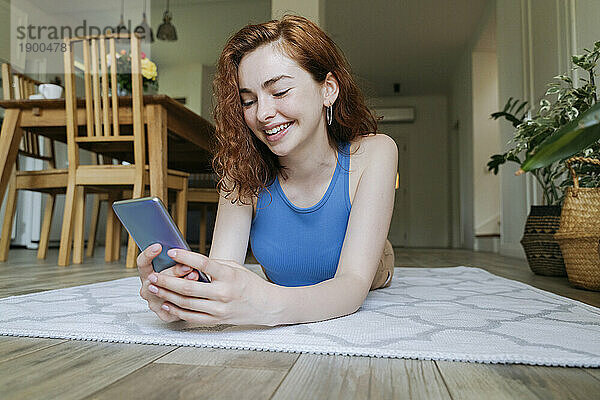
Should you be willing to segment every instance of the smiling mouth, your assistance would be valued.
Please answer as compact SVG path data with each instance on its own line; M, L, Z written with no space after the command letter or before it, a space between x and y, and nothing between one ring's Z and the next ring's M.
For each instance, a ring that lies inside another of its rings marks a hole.
M277 134L285 130L290 126L294 123L293 122L290 122L283 124L276 127L272 129L268 130L263 130L264 133L268 136L272 136Z

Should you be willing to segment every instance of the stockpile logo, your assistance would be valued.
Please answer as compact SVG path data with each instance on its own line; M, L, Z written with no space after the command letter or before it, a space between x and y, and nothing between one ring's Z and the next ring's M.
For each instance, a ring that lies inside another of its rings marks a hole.
M30 75L39 80L47 80L64 73L64 57L68 44L64 39L120 33L134 33L142 39L142 50L146 56L150 57L150 44L145 42L145 38L150 37L150 27L144 23L135 23L131 17L125 19L119 12L119 0L100 2L87 0L75 1L48 2L47 0L21 0L11 2L11 54L10 61L14 70ZM83 52L81 43L71 44L70 49L73 53L76 68L81 70L83 65ZM143 9L139 8L134 10L128 9L124 12L132 16L138 15L142 22ZM119 40L117 46L119 53L129 42L125 40ZM149 14L143 21L151 20Z
M73 28L70 26L38 26L30 24L26 26L16 26L16 38L20 43L21 51L34 51L33 47L40 47L41 43L54 41L63 42L65 38L103 35L115 33L125 33L134 32L143 40L146 36L146 31L144 27L138 26L132 29L131 19L127 21L127 26L106 26L102 28L95 25L88 25L88 20L83 20L82 24ZM39 46L32 46L35 44Z

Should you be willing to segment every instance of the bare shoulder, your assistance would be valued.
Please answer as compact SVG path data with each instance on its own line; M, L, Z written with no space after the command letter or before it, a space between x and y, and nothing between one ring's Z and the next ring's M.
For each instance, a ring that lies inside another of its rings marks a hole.
M366 166L374 162L391 161L397 158L398 151L396 143L392 138L387 135L380 133L375 135L363 136L358 140L352 144L351 149L352 154L362 166Z

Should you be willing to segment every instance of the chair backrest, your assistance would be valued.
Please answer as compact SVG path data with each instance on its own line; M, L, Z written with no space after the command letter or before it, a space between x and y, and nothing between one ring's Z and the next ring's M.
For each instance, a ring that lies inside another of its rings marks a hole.
M68 156L70 165L75 162L74 168L80 163L77 149L83 142L88 144L114 142L133 142L134 164L143 170L145 163L145 145L140 40L136 34L106 34L65 39L66 49L64 54L65 72L65 90L67 121ZM130 50L130 71L123 72L131 75L132 93L132 107L131 120L133 128L133 135L122 134L119 122L119 103L117 83L117 69L117 40L119 44L128 43ZM78 126L83 125L77 118L77 107L74 50L81 42L84 72L85 113L85 135L79 135ZM110 65L110 75L108 70Z
M11 65L7 63L2 63L2 70L3 92L4 99L15 99L19 100L26 99L31 95L35 93L36 86L42 83L24 74L13 71Z
M42 83L24 74L13 71L11 65L7 63L3 63L1 68L3 87L3 97L7 100L21 100L28 99L30 95L35 94L36 86ZM19 150L19 154L25 156L49 162L51 168L55 168L54 149L54 141L48 138L42 138L44 141L44 151L40 145L40 136L30 131L24 131Z

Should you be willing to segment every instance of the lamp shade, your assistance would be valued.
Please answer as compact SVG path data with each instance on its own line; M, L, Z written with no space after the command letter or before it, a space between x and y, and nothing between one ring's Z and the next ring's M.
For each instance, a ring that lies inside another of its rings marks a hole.
M177 34L176 30L174 26L171 22L172 16L169 10L169 0L167 0L167 4L166 9L163 15L163 23L159 27L157 31L157 38L161 40L168 41L177 41Z

